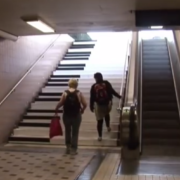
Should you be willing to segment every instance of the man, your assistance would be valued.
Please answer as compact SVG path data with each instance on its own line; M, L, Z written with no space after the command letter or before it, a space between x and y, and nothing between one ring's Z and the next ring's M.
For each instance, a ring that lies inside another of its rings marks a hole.
M97 129L99 137L98 138L99 141L102 141L102 135L103 123L103 119L105 119L107 129L109 133L111 131L110 124L110 112L112 107L112 103L113 95L117 97L117 98L121 98L121 96L114 90L112 86L108 81L104 80L102 74L98 72L99 73L95 73L94 76L96 83L92 85L90 93L90 110L95 113L96 118L97 122Z

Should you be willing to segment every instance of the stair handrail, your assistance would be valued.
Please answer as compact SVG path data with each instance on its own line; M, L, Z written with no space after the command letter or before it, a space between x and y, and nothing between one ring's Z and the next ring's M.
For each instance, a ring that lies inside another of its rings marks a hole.
M18 86L25 78L32 70L39 61L39 60L43 58L45 54L53 45L60 36L59 34L52 42L45 50L39 57L31 66L27 71L22 77L13 87L7 94L0 102L0 106L4 103L9 96L13 93Z

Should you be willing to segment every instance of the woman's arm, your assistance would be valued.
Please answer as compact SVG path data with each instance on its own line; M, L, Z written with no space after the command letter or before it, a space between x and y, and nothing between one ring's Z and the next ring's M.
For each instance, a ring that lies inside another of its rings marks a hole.
M57 105L55 111L56 115L58 113L58 109L62 107L64 103L65 99L65 95L66 97L65 93L63 93L60 100Z
M91 86L90 95L90 109L93 113L94 107L94 100L95 102L94 94L94 85Z
M82 106L81 112L83 113L87 106L87 103L82 93L80 93L81 102Z

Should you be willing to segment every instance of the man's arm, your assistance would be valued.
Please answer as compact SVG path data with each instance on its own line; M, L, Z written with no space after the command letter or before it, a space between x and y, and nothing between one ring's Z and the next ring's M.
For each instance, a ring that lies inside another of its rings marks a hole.
M120 99L121 97L113 88L110 82L106 81L106 82L108 85L111 92L111 94Z
M90 110L93 111L94 109L94 100L95 102L94 95L94 90L93 92L94 85L91 86L90 95Z

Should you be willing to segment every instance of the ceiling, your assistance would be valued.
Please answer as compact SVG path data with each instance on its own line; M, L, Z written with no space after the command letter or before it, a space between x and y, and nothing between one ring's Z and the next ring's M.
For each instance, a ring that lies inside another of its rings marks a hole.
M55 29L57 33L82 33L96 31L119 31L130 30L135 29L135 14L130 12L134 10L163 9L169 9L180 8L180 0L90 0L92 1L84 0L19 0L0 0L0 29L7 32L18 36L27 35L37 35L42 33L26 24L25 22L21 20L21 16L28 16L37 15L41 17Z

